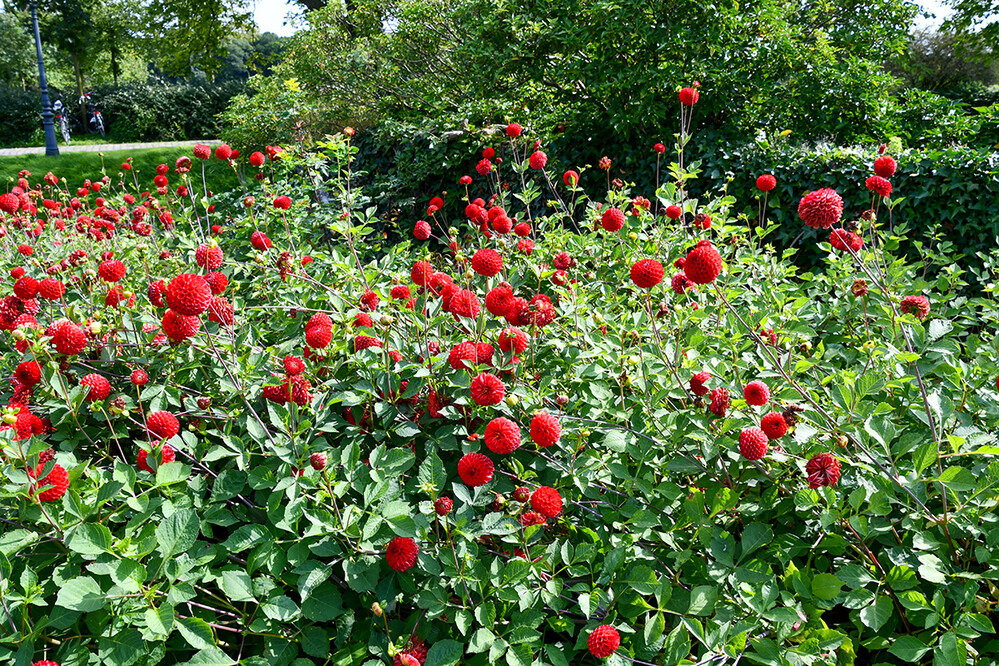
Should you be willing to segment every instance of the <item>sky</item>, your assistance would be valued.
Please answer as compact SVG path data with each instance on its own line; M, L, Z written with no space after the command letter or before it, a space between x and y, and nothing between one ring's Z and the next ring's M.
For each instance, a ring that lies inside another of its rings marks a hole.
M297 30L295 24L286 22L286 17L289 12L295 11L295 4L288 0L256 0L254 6L254 15L257 26L261 32L272 32L280 36L289 36Z
M286 15L295 9L294 3L289 0L256 0L254 8L255 20L261 32L271 31L281 36L292 35L296 30L295 24L286 22ZM950 11L941 0L920 0L919 3L922 8L936 15L935 18L919 17L916 22L916 27L920 29L929 29L939 26Z

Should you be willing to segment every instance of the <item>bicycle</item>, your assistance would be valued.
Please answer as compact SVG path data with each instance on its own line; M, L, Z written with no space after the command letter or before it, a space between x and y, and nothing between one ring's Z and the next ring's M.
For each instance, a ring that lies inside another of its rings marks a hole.
M88 123L88 131L92 133L96 132L100 134L102 138L106 138L106 131L102 113L96 108L91 99L92 92L83 94L78 101L81 105L86 104L86 115Z
M52 105L52 110L55 115L55 121L59 129L65 143L69 145L71 141L71 127L68 113L61 99L57 99Z

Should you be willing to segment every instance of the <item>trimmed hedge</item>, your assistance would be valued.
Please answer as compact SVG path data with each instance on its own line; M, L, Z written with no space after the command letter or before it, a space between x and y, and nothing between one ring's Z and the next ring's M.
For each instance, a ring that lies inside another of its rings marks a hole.
M105 118L109 133L109 140L118 142L183 140L218 137L221 129L218 116L226 108L231 98L245 89L246 82L234 80L218 84L186 84L133 83L97 88L94 92L94 97ZM27 91L0 89L0 144L5 146L30 144L39 141L41 136L40 102L37 91ZM77 96L71 91L65 93L62 98L65 103L72 104ZM53 101L58 97L57 91L53 91Z

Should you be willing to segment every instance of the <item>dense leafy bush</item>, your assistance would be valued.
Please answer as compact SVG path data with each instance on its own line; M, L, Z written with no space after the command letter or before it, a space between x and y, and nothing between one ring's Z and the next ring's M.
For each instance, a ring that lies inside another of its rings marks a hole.
M246 81L230 80L220 84L152 83L143 84L135 83L97 88L94 98L105 119L109 133L109 141L125 142L182 140L217 137L221 132L218 117L225 109L231 98L245 89ZM7 145L25 145L42 141L40 104L37 92L10 90L3 89L0 93L0 143ZM75 104L76 95L69 91L62 98L64 103ZM59 91L52 91L52 101L58 97Z
M734 214L732 196L689 198L695 174L662 158L662 185L650 200L622 186L593 201L531 149L530 135L495 145L490 167L431 202L414 233L442 244L405 241L387 248L373 231L377 210L352 179L356 147L341 135L317 155L239 156L247 190L203 198L198 159L189 174L165 173L146 197L149 173L107 178L100 195L32 177L24 194L0 198L5 217L11 274L0 316L10 335L4 370L15 379L2 433L0 651L11 664L46 658L67 664L513 664L657 663L868 664L935 659L938 664L995 663L993 568L999 563L999 534L992 509L999 494L996 287L973 299L921 279L922 268L892 257L901 237L923 235L919 225L839 215L834 194L810 195L806 222L859 230L862 248L827 253L824 270L803 276L765 244L776 226L749 227ZM243 211L223 221L212 204L237 204ZM17 209L34 206L45 228Z
M115 139L121 141L155 141L182 140L217 137L221 131L218 118L233 97L245 88L245 81L231 80L218 84L130 84L98 90L97 96Z
M0 144L10 145L27 140L35 132L41 127L40 98L37 92L0 87Z

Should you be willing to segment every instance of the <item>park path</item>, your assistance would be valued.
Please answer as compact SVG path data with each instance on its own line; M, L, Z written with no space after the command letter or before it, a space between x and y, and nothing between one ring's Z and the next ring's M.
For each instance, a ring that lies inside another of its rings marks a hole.
M60 153L81 152L104 152L150 148L164 148L184 146L192 146L199 143L211 143L207 140L197 140L195 141L159 142L141 143L107 144L91 144L63 145L59 146ZM0 149L0 157L39 154L45 154L45 147L30 147L26 148Z

